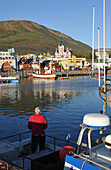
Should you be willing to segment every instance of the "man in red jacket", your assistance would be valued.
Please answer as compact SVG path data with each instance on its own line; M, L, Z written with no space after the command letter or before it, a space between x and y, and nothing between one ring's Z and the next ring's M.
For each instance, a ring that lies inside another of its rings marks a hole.
M28 123L28 128L31 129L32 133L32 153L35 153L37 149L38 143L39 145L39 151L44 150L45 148L45 133L44 129L46 129L48 125L47 126L47 121L44 115L41 115L41 112L38 106L37 108L36 106L35 110L35 114L30 116Z

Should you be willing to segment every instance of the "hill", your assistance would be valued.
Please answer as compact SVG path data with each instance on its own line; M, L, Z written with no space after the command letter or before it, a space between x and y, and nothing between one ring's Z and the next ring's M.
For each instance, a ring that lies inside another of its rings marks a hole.
M82 54L80 53L87 55L91 52L91 47L90 47L87 45L75 40L68 36L59 32L48 28L31 21L21 20L15 21L17 20L12 20L10 21L1 21L0 24L0 50L6 50L9 48L15 48L17 54L23 54L32 53L39 54L45 52L49 52L53 54L54 54L56 48L60 40L60 35L61 35L63 43L64 43L66 49L68 47L72 49L73 54Z

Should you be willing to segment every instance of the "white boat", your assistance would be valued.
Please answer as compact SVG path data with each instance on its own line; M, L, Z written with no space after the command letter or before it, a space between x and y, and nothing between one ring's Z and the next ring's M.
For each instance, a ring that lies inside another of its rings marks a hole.
M86 114L83 119L83 123L80 126L82 127L77 141L76 152L73 152L72 155L74 156L69 156L69 154L67 154L65 161L65 166L64 170L69 170L72 166L72 170L75 169L80 170L82 169L87 170L91 169L92 170L110 170L111 168L111 135L109 135L105 137L100 140L98 139L93 143L92 144L91 137L91 133L97 131L101 134L105 131L106 127L110 125L110 121L109 116L98 113L92 113L90 114ZM85 131L86 133L87 131L88 144L83 143L82 140Z
M33 76L34 78L45 79L55 79L56 81L57 77L56 74L49 74L51 73L44 74L46 73L37 74L37 72L35 72L34 74L33 72Z
M0 76L0 82L3 83L18 82L16 81L18 81L18 77L14 76Z

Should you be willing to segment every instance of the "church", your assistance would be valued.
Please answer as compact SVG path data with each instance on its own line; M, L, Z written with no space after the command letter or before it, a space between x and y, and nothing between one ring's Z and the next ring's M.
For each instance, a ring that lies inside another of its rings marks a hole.
M64 58L71 59L72 58L72 54L71 50L67 47L67 48L65 51L64 45L61 39L58 45L58 49L56 48L55 54L55 58Z

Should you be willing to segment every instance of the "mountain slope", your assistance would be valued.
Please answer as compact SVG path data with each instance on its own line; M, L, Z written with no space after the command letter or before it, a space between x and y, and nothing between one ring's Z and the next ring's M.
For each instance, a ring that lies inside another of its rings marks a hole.
M61 35L63 43L64 43L66 49L68 47L72 49L73 54L76 54L83 53L87 54L91 52L91 47L78 41L77 41L66 35L54 30L52 30L44 26L43 26L31 21L19 20L21 21L15 21L11 20L13 21L1 21L0 24L0 50L5 50L9 48L15 48L16 52L17 53L21 54L30 53L34 53L38 54L44 52L49 52L53 54L54 54L56 48L60 40L60 35Z

